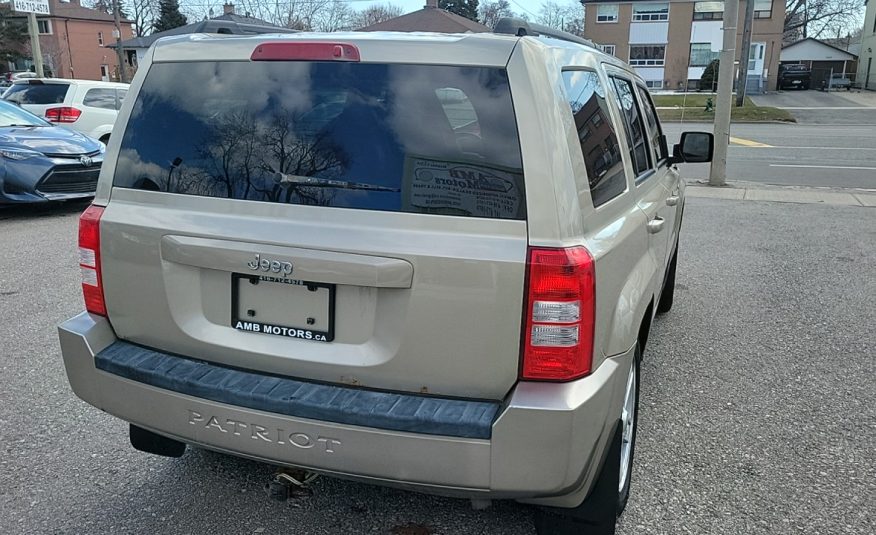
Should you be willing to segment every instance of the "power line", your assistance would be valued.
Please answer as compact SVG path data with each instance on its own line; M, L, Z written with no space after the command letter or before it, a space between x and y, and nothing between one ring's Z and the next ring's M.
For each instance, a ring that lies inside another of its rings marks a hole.
M528 9L519 3L515 0L511 0L513 4L514 4L524 11L535 17L538 17L538 15Z

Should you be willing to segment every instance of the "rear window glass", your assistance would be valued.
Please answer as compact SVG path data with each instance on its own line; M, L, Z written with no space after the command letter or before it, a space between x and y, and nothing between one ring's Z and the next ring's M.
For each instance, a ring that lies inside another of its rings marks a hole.
M9 88L3 97L6 100L19 104L31 104L38 105L63 103L70 84L22 84L16 83Z
M115 186L194 195L269 202L505 219L525 219L521 155L507 75L501 68L313 62L202 62L153 64L138 95L122 141L114 181Z

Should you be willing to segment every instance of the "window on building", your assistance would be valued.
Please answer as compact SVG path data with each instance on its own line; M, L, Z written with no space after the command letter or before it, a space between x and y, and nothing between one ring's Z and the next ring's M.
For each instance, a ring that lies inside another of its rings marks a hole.
M613 23L618 21L618 4L597 4L597 23Z
M713 51L711 43L692 43L690 50L690 66L695 67L704 67L710 64L714 60L719 58L720 51Z
M624 118L626 134L630 155L637 178L651 169L649 150L643 118L634 94L632 83L626 79L612 77L614 89Z
M633 11L632 20L635 21L645 22L658 21L668 21L669 5L668 3L642 3L642 4L633 4Z
M98 38L98 44L102 46L104 43L103 36L102 32L98 32L97 36Z
M44 35L52 34L52 28L50 20L37 20L38 29L38 33Z
M663 80L646 80L645 82L647 87L650 89L662 89L663 87Z
M604 45L600 45L600 48L606 53L611 55L615 55L616 49L616 45L612 44L606 44Z
M630 45L630 57L629 64L635 66L664 66L666 45Z
M597 207L622 194L628 188L617 135L617 130L610 117L603 87L598 76L595 72L583 70L563 71L563 78L572 114L578 133L588 179L593 205ZM593 120L599 115L599 121Z
M755 0L754 9L754 18L759 19L764 19L771 18L772 4L772 0Z
M724 2L720 0L716 1L701 1L695 3L694 8L693 20L722 20L723 16Z

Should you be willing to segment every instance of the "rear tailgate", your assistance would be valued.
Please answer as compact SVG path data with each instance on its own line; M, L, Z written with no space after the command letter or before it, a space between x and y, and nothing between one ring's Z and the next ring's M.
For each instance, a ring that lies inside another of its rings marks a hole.
M521 157L506 73L499 68L341 63L227 61L153 64L144 82L121 143L112 197L101 221L103 276L109 318L119 337L150 347L227 365L293 377L383 389L500 400L517 380L527 238Z

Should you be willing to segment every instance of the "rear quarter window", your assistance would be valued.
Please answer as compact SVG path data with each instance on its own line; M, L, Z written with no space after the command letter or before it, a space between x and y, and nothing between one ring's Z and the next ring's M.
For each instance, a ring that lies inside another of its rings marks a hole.
M618 196L626 190L627 182L617 135L617 130L612 121L605 95L605 89L596 73L588 70L571 70L563 72L563 78L571 112L575 123L588 177L593 205L597 207Z
M522 161L507 73L499 68L324 62L206 62L153 64L137 97L121 143L114 186L253 201L487 218L525 219L525 204Z
M111 88L92 88L87 91L83 99L83 105L91 107L115 110L117 109L116 98L116 90Z
M51 83L47 84L15 84L11 86L3 96L4 99L18 104L30 104L39 105L63 103L69 88L69 84L62 84Z

